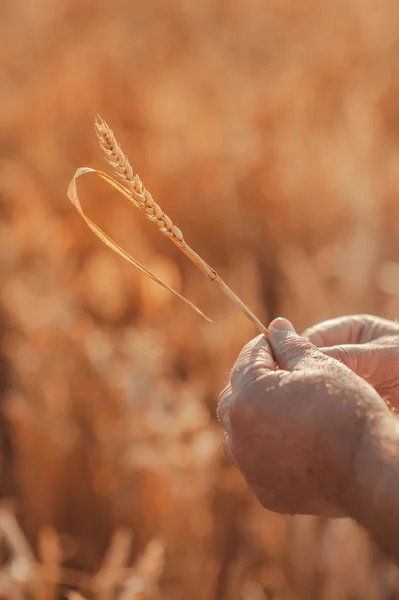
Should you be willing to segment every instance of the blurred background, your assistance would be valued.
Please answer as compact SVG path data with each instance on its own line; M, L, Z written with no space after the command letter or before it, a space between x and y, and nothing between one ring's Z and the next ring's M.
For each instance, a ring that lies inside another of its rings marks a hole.
M147 188L185 234L187 242L210 263L265 324L278 314L290 318L299 330L322 319L353 312L370 312L393 319L399 315L399 6L394 0L245 0L113 0L1 0L0 5L0 484L0 597L8 599L194 600L393 600L399 597L399 572L368 541L366 535L351 522L277 516L259 507L223 454L223 433L215 418L216 400L238 351L256 332L250 322L162 235L113 190L89 177L80 182L81 199L88 214L131 254L202 308L215 322L208 325L180 301L139 274L92 236L65 196L68 184L79 165L106 169L92 126L97 112L108 121Z

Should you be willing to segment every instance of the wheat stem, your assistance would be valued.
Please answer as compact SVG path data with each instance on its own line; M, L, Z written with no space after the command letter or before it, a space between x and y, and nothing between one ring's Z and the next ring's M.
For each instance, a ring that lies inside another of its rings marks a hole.
M138 175L134 173L128 159L115 137L113 132L102 118L98 116L95 123L96 133L106 159L124 186L129 190L133 203L148 219L156 224L160 232L171 240L209 279L217 283L222 291L239 307L256 326L258 330L267 336L268 330L252 312L236 295L210 265L199 256L186 242L182 232L155 201L149 191L145 188Z

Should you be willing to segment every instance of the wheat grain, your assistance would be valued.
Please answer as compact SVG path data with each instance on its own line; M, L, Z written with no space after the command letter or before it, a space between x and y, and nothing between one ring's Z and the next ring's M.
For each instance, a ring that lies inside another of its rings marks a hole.
M151 194L146 189L137 174L135 175L127 157L115 137L113 132L102 118L98 116L95 123L96 133L101 146L105 154L106 159L113 168L115 173L123 183L129 190L138 204L138 208L142 211L149 220L155 223L163 234L181 244L184 240L181 230L175 226L170 218L153 199Z

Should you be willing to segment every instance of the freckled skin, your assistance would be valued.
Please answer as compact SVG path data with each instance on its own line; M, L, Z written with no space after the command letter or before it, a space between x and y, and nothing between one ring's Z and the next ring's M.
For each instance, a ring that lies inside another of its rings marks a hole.
M226 429L226 453L241 471L255 496L267 508L279 513L324 515L329 517L352 516L367 528L384 549L399 559L399 425L382 396L387 396L399 406L399 325L380 319L357 315L316 325L305 333L306 337L298 337L289 322L279 318L270 325L268 343L262 335L254 339L243 348L232 370L230 380L220 397L218 414ZM309 339L320 345L320 350Z

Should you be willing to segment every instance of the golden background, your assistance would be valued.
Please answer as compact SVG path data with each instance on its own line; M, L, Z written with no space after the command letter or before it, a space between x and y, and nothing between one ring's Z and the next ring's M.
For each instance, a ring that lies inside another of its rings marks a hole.
M101 244L85 226L65 196L68 184L78 166L106 167L95 139L93 121L97 112L108 121L147 188L185 234L188 243L211 264L266 325L277 314L290 318L299 330L319 320L346 313L369 312L395 319L399 308L399 3L392 0L201 0L1 0L0 9L0 253L1 427L0 598L14 599L93 598L131 600L393 600L398 597L399 575L351 522L276 516L256 505L239 474L223 458L222 431L215 418L216 400L240 347L256 333L250 322L194 266L126 201L99 181L88 178L79 185L86 211L129 252L208 313L215 322L208 325L176 298L146 279Z

